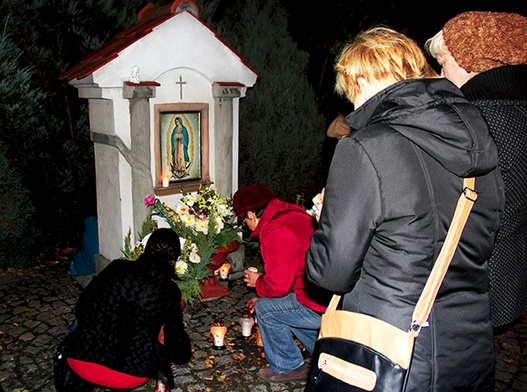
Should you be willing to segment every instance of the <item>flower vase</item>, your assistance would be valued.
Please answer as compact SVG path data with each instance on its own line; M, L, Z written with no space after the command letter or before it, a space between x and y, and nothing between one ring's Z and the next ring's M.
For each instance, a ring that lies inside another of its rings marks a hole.
M211 272L211 276L200 283L201 291L201 299L210 299L229 295L228 289L221 285L214 273L219 268L225 263L228 254L235 250L239 247L239 242L233 241L227 245L227 249L221 246L216 247L215 253L211 257L211 263L208 267Z

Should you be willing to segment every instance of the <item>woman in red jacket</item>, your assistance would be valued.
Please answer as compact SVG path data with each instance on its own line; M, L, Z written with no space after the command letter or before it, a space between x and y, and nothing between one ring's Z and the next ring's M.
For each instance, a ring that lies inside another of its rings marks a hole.
M258 297L248 302L248 306L254 306L266 357L270 367L259 370L258 375L261 379L272 382L281 382L307 379L308 370L304 363L302 354L294 339L295 336L311 354L319 332L321 316L330 300L329 293L308 282L305 271L305 255L309 247L311 236L316 228L316 222L302 207L279 200L268 186L260 184L253 184L238 190L233 197L233 205L239 219L243 221L252 232L251 237L259 240L265 273L245 271L245 281L248 287L254 287Z

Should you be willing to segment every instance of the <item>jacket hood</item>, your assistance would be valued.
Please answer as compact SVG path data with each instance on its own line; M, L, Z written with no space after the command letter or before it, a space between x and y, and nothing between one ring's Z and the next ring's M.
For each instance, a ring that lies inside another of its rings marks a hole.
M498 162L497 149L485 122L478 109L469 102L455 85L443 78L436 79L418 79L401 81L381 91L348 116L345 121L355 130L350 136L358 135L359 130L367 132L369 127L378 125L389 126L409 140L432 157L447 170L460 177L466 177L483 175L494 169Z
M302 212L307 214L306 210L301 207L297 205L286 202L275 198L276 199L271 200L265 209L256 227L249 237L259 239L261 231L267 224L278 212L285 211L294 210Z

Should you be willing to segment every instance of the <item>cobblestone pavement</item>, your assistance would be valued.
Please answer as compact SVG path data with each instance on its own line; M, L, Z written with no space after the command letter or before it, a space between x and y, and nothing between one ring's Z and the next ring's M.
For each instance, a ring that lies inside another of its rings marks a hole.
M73 317L74 304L83 286L79 282L68 275L69 263L55 262L28 269L21 269L0 273L0 391L11 392L46 392L53 391L52 356ZM255 339L244 340L240 338L241 329L238 322L245 304L253 295L238 279L231 282L229 296L197 303L193 307L185 306L184 317L195 350L190 364L173 368L176 382L176 392L183 391L303 391L304 383L269 384L258 379L255 373L266 364L262 348L256 345ZM497 370L497 392L527 391L527 319L523 318L512 328L496 336ZM228 347L223 351L213 350L209 330L217 316L222 318L228 328L226 339ZM152 380L136 391L153 391L154 387Z

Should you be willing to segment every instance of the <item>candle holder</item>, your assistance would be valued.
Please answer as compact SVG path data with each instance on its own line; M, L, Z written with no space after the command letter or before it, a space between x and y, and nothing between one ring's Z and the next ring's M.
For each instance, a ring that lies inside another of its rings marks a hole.
M223 280L228 280L229 270L230 272L231 267L230 263L226 262L219 268L219 277L220 281Z
M218 281L219 279L220 284L227 288L229 287L229 272L231 268L231 267L230 263L226 262L217 270L219 277Z
M210 330L211 333L213 337L213 349L220 350L224 350L226 347L224 343L224 338L227 331L227 326L226 328L222 320L216 320Z
M239 319L239 323L241 327L242 331L242 336L245 340L249 339L252 333L252 328L255 323L255 321L251 314L249 309L245 309L242 313L242 317Z

